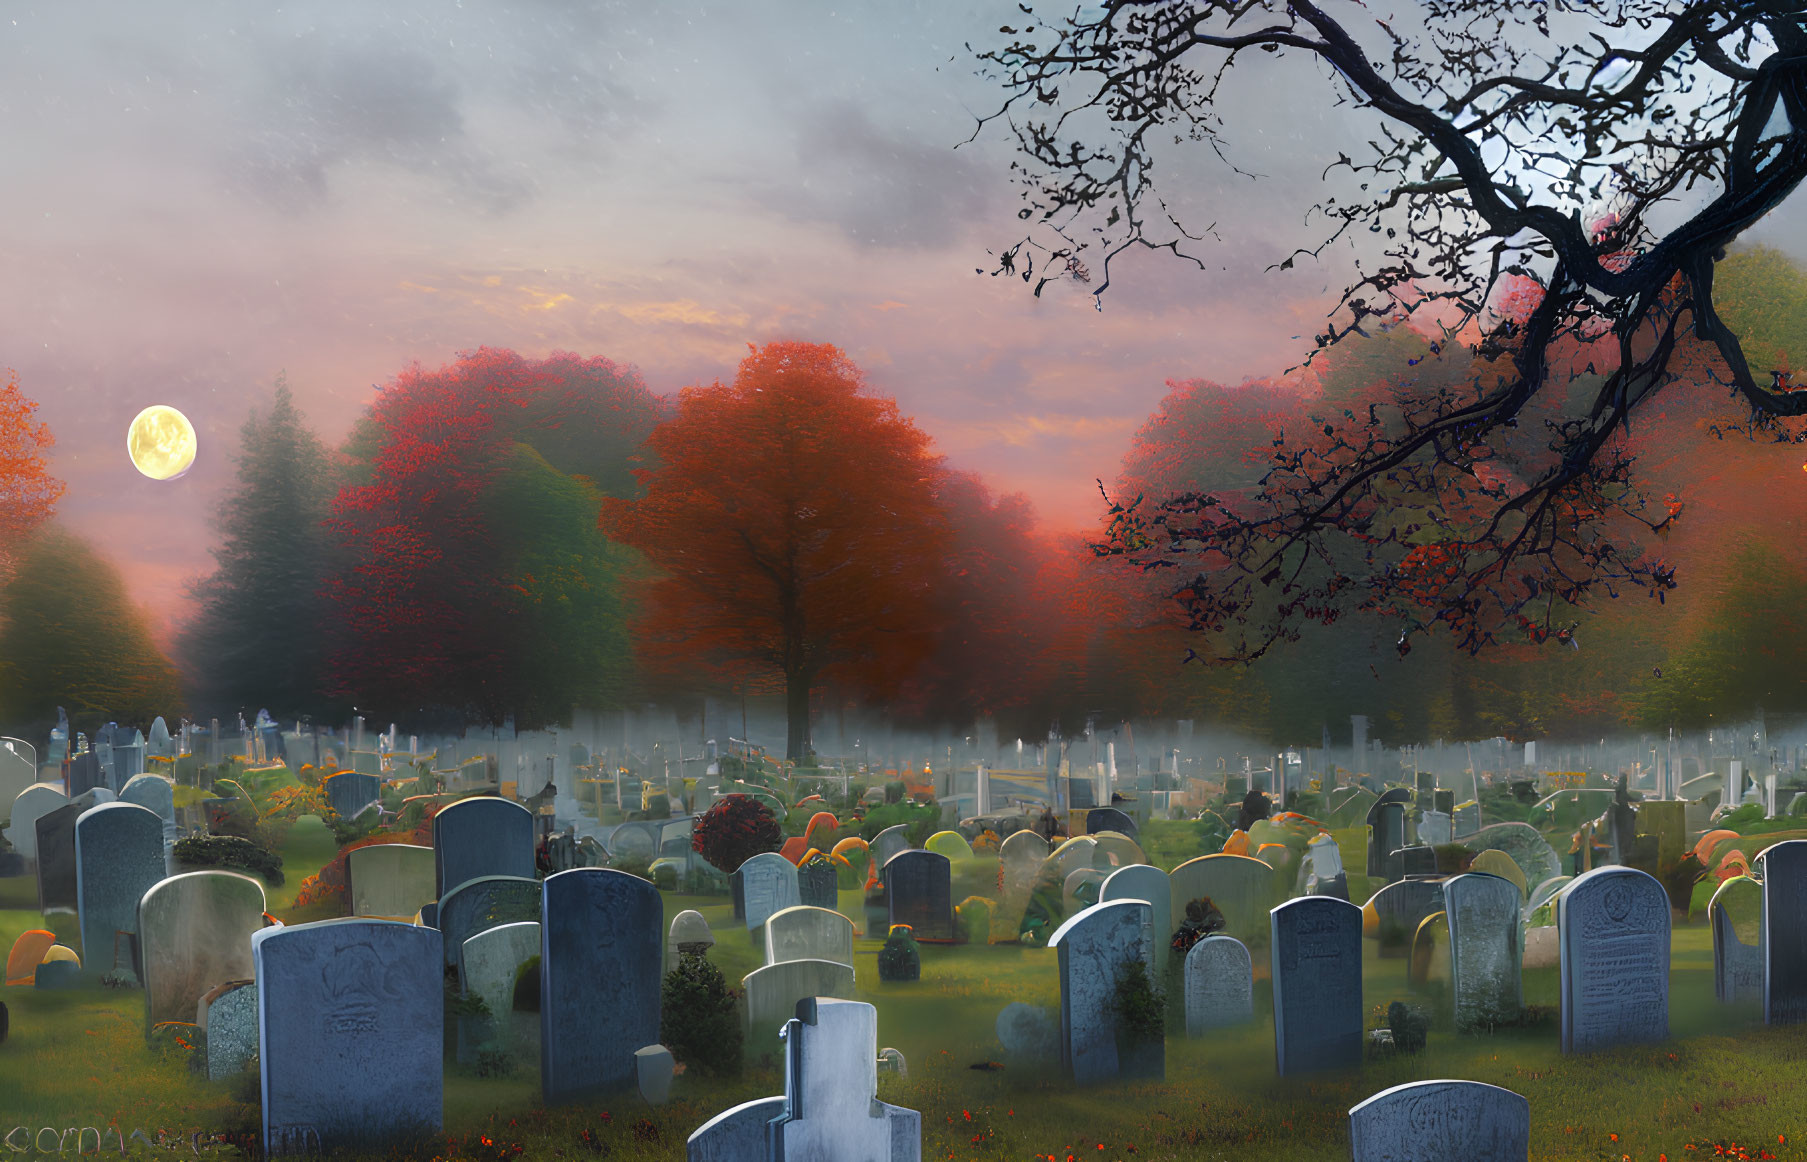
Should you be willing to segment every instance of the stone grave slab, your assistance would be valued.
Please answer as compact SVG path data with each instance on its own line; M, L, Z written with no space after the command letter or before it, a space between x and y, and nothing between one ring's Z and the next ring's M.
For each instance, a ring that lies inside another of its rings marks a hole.
M1150 930L1146 944L1150 980L1159 983L1166 974L1169 946L1175 927L1172 912L1171 886L1166 872L1150 865L1132 865L1115 870L1105 877L1099 889L1099 903L1117 899L1138 899L1150 904Z
M1722 883L1711 898L1708 913L1714 944L1715 998L1724 1003L1761 1002L1763 991L1762 921L1765 885L1746 876L1733 876Z
M1277 1070L1283 1076L1359 1065L1362 1058L1362 912L1356 905L1329 897L1318 896L1290 899L1270 912L1274 1020Z
M205 870L168 877L147 890L138 904L136 924L145 993L146 1031L159 1022L194 1020L199 999L220 983L252 978L251 936L264 927L265 894L261 883L250 876L222 870Z
M435 896L441 898L456 886L478 877L495 876L531 878L535 875L533 814L518 803L492 796L476 796L455 801L434 814L432 822L433 845L436 855Z
M591 1095L634 1088L637 1081L633 1052L659 1041L663 907L659 891L645 880L615 869L581 868L552 875L542 882L541 1017L542 1095L547 1104L570 1102Z
M798 1002L813 997L834 997L850 999L855 991L854 971L851 965L829 960L790 960L763 966L741 979L746 1001L746 1043L755 1054L794 1013Z
M165 878L166 866L162 820L151 810L132 804L110 801L88 809L77 818L74 830L77 880L77 903L87 972L96 977L114 968L116 932L137 933L138 903L148 890ZM129 959L120 967L137 975Z
M1252 948L1264 946L1268 937L1268 914L1277 894L1275 875L1271 866L1261 860L1233 854L1211 854L1183 862L1172 870L1170 878L1173 915L1184 916L1187 903L1208 897L1225 917L1226 925L1223 934L1236 937Z
M1443 1162L1457 1158L1465 1162L1527 1162L1529 1149L1530 1115L1528 1099L1511 1091L1485 1083L1460 1080L1431 1080L1402 1084L1376 1094L1349 1110L1352 1162Z
M897 853L882 866L889 925L908 924L917 941L952 942L955 938L951 878L951 863L945 856L929 851L914 850Z
M801 904L800 884L797 867L775 851L755 855L744 862L738 872L741 888L746 926L749 932L756 931L777 911Z
M1763 1012L1765 1024L1791 1024L1807 1019L1807 840L1788 840L1770 846L1761 855L1763 883L1761 914L1761 939Z
M1646 873L1617 865L1594 869L1572 880L1556 898L1560 957L1561 1045L1563 1052L1588 1052L1627 1043L1662 1041L1668 1037L1668 979L1670 964L1670 905L1662 885Z
M439 900L435 924L444 937L444 963L447 968L455 968L465 940L484 931L501 925L541 919L541 882L536 879L486 875L459 885Z
M765 959L767 966L793 960L827 960L845 964L851 968L853 964L854 923L839 912L807 905L800 905L774 912L764 927Z
M1061 1062L1076 1083L1083 1084L1109 1080L1123 1072L1163 1074L1164 1055L1156 1062L1125 1063L1119 1057L1114 999L1119 975L1126 962L1146 959L1145 943L1150 927L1148 903L1127 899L1098 904L1066 920L1049 939L1048 946L1058 951L1061 992Z
M346 857L353 915L393 919L412 918L425 904L436 901L436 859L432 847L410 844L380 843L353 849Z
M205 994L197 1004L196 1022L206 1035L207 1073L210 1081L223 1081L243 1071L258 1057L257 989L254 981L244 980L220 984Z
M1449 934L1449 952L1456 1028L1469 1031L1515 1020L1522 1009L1520 889L1508 880L1483 874L1464 874L1444 882L1443 891Z
M1202 1036L1215 1029L1253 1021L1252 961L1248 948L1233 937L1212 934L1197 941L1185 956L1183 974L1183 997L1187 1036Z
M39 782L27 787L11 800L10 822L4 834L16 852L28 860L35 861L37 856L37 821L51 811L68 803L69 799L57 785Z

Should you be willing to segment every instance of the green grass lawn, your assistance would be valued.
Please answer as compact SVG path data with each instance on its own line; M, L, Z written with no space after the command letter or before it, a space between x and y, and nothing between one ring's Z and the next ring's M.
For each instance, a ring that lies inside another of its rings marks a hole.
M1388 1086L1426 1078L1465 1078L1501 1084L1531 1099L1534 1159L1708 1158L1735 1143L1752 1157L1807 1158L1796 1143L1807 1136L1807 1028L1766 1029L1750 1010L1721 1007L1712 997L1710 935L1699 925L1676 929L1673 941L1669 1043L1566 1060L1557 1050L1555 971L1526 973L1526 1001L1543 1009L1543 1021L1481 1037L1436 1030L1421 1055L1373 1057L1362 1069L1287 1080L1274 1076L1269 988L1259 964L1254 1024L1193 1041L1169 1031L1166 1079L1075 1088L1061 1078L1056 1061L1037 1069L1010 1062L995 1072L970 1067L1003 1059L993 1031L997 1011L1012 1000L1058 1006L1057 954L1013 945L923 947L921 981L888 985L877 980L877 939L859 939L855 954L857 996L878 1006L879 1044L903 1051L909 1076L880 1078L880 1097L923 1112L924 1159L1345 1159L1347 1108ZM14 1125L116 1125L180 1133L251 1130L257 1121L253 1083L212 1084L190 1072L189 1054L178 1046L147 1047L142 1030L142 994L129 991L45 992L5 989L13 1028L0 1053L0 1134ZM742 1101L782 1091L775 1044L747 1047L747 1072L730 1084L680 1075L671 1105L651 1110L633 1093L600 1105L541 1110L535 1061L520 1062L512 1076L488 1079L447 1063L443 1157L538 1158L682 1159L686 1135L709 1116ZM686 907L702 911L718 938L710 956L733 984L762 963L761 950L723 897L666 896L667 919ZM271 893L272 911L288 920L308 918L280 907L303 878L332 856L331 837L298 824L283 849L289 882ZM1367 942L1363 1000L1371 1015L1394 998L1410 998L1404 959L1381 959ZM30 881L0 881L0 942L41 923ZM840 907L863 926L860 892L846 891ZM51 928L67 933L73 917L55 917Z

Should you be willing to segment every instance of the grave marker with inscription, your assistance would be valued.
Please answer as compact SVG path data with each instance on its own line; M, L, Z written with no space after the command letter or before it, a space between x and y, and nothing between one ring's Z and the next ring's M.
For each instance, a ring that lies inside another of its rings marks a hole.
M1323 895L1292 899L1271 910L1273 1001L1277 1071L1283 1076L1359 1065L1362 1055L1362 912L1354 904Z
M1457 1080L1432 1080L1402 1084L1376 1094L1349 1110L1352 1162L1527 1162L1530 1126L1528 1099L1509 1090L1480 1082Z
M1589 871L1571 881L1556 897L1560 959L1561 1047L1563 1052L1588 1052L1627 1043L1661 1041L1668 1036L1668 977L1670 961L1670 905L1662 885L1647 873L1620 866L1608 866Z

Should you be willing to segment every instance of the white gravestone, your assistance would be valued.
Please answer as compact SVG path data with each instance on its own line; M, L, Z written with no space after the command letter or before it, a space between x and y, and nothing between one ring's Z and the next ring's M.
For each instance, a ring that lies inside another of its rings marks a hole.
M1252 961L1247 947L1233 937L1214 935L1201 938L1188 952L1184 964L1184 1004L1187 1036L1201 1036L1214 1029L1245 1023L1253 1019Z

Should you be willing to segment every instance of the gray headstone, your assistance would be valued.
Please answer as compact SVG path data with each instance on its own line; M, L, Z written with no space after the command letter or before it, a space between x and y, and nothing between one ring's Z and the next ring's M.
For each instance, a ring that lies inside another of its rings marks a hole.
M70 757L67 762L67 781L71 796L78 796L95 788L103 788L109 791L114 790L108 782L111 772L111 762L103 764L99 752L91 750Z
M775 852L759 853L742 863L739 872L747 929L752 932L763 925L771 915L785 908L797 906L800 902L797 869L789 860Z
M1561 1051L1586 1052L1622 1044L1665 1040L1668 1034L1668 978L1670 962L1670 909L1666 893L1658 881L1644 872L1620 866L1596 868L1574 879L1557 897L1560 962Z
M68 803L68 799L57 786L47 783L35 783L22 790L11 802L10 822L5 834L13 849L26 859L35 861L37 854L37 821L47 813Z
M1410 792L1400 789L1392 789L1382 795L1369 809L1367 823L1370 830L1368 850L1367 875L1373 878L1384 878L1389 874L1388 859L1392 852L1404 846L1404 821L1405 803L1410 799Z
M1121 1070L1117 1041L1118 1023L1114 1003L1119 974L1127 962L1145 959L1150 906L1143 901L1127 899L1098 904L1066 920L1049 939L1048 946L1058 950L1061 993L1061 1059L1074 1081L1082 1084L1115 1078Z
M710 1119L692 1133L687 1142L686 1162L770 1162L770 1124L784 1114L787 1106L786 1097L779 1096L753 1100L731 1108Z
M209 992L210 1000L203 999L205 1011L207 1073L211 1081L222 1081L243 1071L258 1055L257 985L248 980Z
M1247 947L1233 937L1214 935L1201 938L1188 952L1184 961L1183 994L1187 1036L1201 1036L1214 1029L1246 1023L1253 1019L1252 961Z
M474 935L501 925L541 919L541 901L540 880L488 875L459 885L440 899L436 915L436 926L444 937L444 962L447 967L455 967L464 942Z
M850 965L831 960L801 959L769 964L745 976L742 981L746 1004L746 1043L756 1055L769 1046L769 1038L795 1013L797 1002L813 997L851 998L855 988L854 971Z
M514 1025L511 1018L517 976L521 966L540 953L541 935L539 922L526 921L507 924L485 930L465 940L460 953L460 983L465 995L481 998L488 1010L491 1042L507 1033Z
M1456 876L1442 884L1447 916L1455 1018L1457 1029L1473 1029L1514 1021L1522 1008L1520 898L1518 887L1507 880L1482 873Z
M1361 1064L1363 1044L1361 909L1350 903L1325 896L1294 898L1274 908L1271 913L1273 1001L1277 1071L1284 1076L1322 1069L1344 1068Z
M1445 881L1430 879L1413 879L1387 884L1371 896L1365 907L1375 914L1378 939L1382 956L1401 956L1405 954L1418 927L1427 916L1445 909L1443 890Z
M882 868L889 859L895 855L910 849L910 843L907 836L907 827L903 825L894 825L879 832L872 840L869 846L873 860Z
M793 960L828 960L853 966L854 923L847 916L824 908L801 905L780 910L769 917L764 929L765 959L767 966Z
M1489 825L1462 839L1463 845L1477 854L1485 850L1501 850L1514 860L1524 874L1526 885L1534 885L1563 872L1561 860L1535 827L1525 823L1509 822Z
M834 910L838 905L838 879L835 866L823 857L807 861L797 868L799 899L802 905Z
M1422 812L1418 826L1418 835L1421 843L1434 847L1448 844L1453 841L1452 819L1449 813L1433 810Z
M1713 937L1716 999L1725 1003L1749 1001L1761 1002L1763 991L1762 920L1765 885L1746 876L1732 876L1722 883L1709 901L1708 915Z
M75 846L75 823L84 812L95 805L115 801L111 791L104 788L94 788L44 813L35 822L39 902L40 912L62 911L73 912L77 911L77 868Z
M137 927L144 985L147 1029L163 1021L193 1021L200 998L221 983L252 978L251 936L262 928L266 901L261 883L248 876L221 870L204 870L166 878L146 891L137 907Z
M82 813L75 826L78 913L83 941L84 967L90 976L99 976L114 967L116 932L136 933L138 904L143 895L166 876L162 821L151 810L132 804L114 802L100 804Z
M1170 882L1166 872L1150 865L1133 865L1112 871L1103 881L1099 891L1099 903L1117 899L1138 899L1150 904L1150 931L1146 945L1150 980L1158 983L1165 974L1169 944L1174 932Z
M363 1153L437 1132L441 1126L444 986L439 934L435 930L388 921L348 918L259 930L251 939L257 988L264 1149L271 1155L340 1150Z
M493 796L478 796L451 803L432 817L433 844L436 855L435 896L442 897L459 884L484 876L531 878L535 875L533 814L519 804Z
M173 781L163 776L148 773L135 776L125 784L118 797L118 801L142 806L156 813L163 822L170 825L175 822Z
M1352 1162L1443 1162L1456 1158L1466 1162L1527 1162L1529 1145L1530 1121L1528 1099L1511 1091L1481 1082L1454 1080L1430 1080L1399 1085L1376 1094L1349 1110Z
M652 1105L662 1105L668 1100L675 1069L675 1060L670 1050L661 1045L653 1045L636 1050L634 1055L638 1088L642 1098Z
M1006 1054L1016 1060L1031 1063L1039 1063L1057 1059L1060 1052L1060 1027L1058 1013L1022 1002L1012 1002L1001 1010L996 1022L996 1035Z
M1047 841L1034 831L1022 830L1005 837L999 848L1003 891L1006 896L1028 891L1042 862L1049 856L1051 849Z
M1763 898L1761 943L1764 1021L1769 1024L1789 1024L1807 1019L1807 841L1791 840L1772 845L1762 853Z
M784 1029L787 1100L785 1112L772 1122L772 1162L810 1162L829 1159L880 1162L919 1162L921 1147L920 1113L877 1101L876 1011L872 1005L846 1000L823 999L804 1003Z
M891 857L882 867L889 925L907 924L918 941L953 941L955 934L951 881L951 861L941 854L920 850L908 850Z
M351 820L371 804L380 801L382 780L374 775L351 771L330 775L323 782L323 789L332 808L342 819Z
M581 868L552 875L543 882L541 973L541 1075L543 1100L549 1104L573 1101L590 1095L633 1088L637 1080L633 1051L659 1041L663 913L660 893L651 883L617 869Z
M1120 833L1134 840L1138 835L1138 830L1133 819L1122 811L1113 807L1097 807L1088 811L1085 817L1085 830L1088 835L1108 831Z
M419 845L384 843L355 848L347 854L348 881L353 915L397 919L412 918L425 904L435 901L436 863L433 848Z
M36 764L24 755L15 751L5 744L0 744L0 804L11 804L23 791L40 781Z

